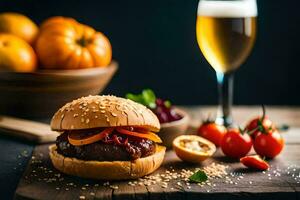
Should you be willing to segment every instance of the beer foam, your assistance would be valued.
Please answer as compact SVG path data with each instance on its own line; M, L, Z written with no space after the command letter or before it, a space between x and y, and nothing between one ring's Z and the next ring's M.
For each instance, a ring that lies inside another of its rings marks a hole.
M198 7L198 16L202 16L221 17L235 18L240 17L253 17L257 16L257 9L256 0L251 0L237 1L231 0L233 1L223 1L213 0L211 1L200 1Z

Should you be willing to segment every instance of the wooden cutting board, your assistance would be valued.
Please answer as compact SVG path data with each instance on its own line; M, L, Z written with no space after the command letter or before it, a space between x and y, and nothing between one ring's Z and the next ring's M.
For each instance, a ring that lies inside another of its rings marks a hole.
M58 133L54 131L51 131L50 126L47 124L28 120L17 118L6 116L1 116L0 114L0 132L10 136L17 137L25 140L32 141L38 143L47 143L55 141L57 136L58 136Z
M68 176L60 173L54 169L48 155L48 145L41 145L36 147L29 163L20 181L15 194L15 199L62 199L66 200L71 199L161 199L238 199L281 199L299 199L300 191L300 150L300 129L293 129L285 136L287 143L281 155L270 162L272 168L268 171L264 172L253 171L245 168L239 162L224 157L219 150L214 157L205 161L200 165L189 165L179 160L176 156L173 151L167 151L163 165L153 175L165 174L167 170L180 173L184 169L189 169L193 170L198 167L208 166L213 162L228 165L229 180L224 178L218 179L212 179L210 185L200 186L194 183L188 185L178 177L171 180L166 188L162 187L161 182L154 183L149 185L130 185L129 181L124 181L110 182L109 185L103 181L97 181L89 180Z

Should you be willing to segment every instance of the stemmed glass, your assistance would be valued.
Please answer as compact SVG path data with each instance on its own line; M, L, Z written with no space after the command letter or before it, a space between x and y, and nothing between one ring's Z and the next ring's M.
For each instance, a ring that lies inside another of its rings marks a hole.
M196 29L196 32L198 44L204 56L209 63L215 70L218 84L219 96L219 109L216 120L216 123L225 125L227 127L233 124L231 110L233 98L233 87L234 71L239 68L246 59L250 53L254 44L256 36L256 29L257 7L256 0L200 0L198 6Z

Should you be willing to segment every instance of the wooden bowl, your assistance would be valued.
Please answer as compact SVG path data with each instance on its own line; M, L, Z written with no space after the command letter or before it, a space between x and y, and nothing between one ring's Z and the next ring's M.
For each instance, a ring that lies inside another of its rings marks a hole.
M185 132L187 129L189 125L189 121L190 119L187 113L183 110L176 108L176 112L183 117L182 118L182 119L175 121L167 123L162 123L161 126L160 133L159 131L158 136L162 139L163 143L163 145L167 147L168 148L172 148L172 143L174 139L178 136L185 134Z
M110 65L104 68L94 68L70 70L41 70L30 73L6 72L0 72L0 113L2 114L34 119L36 118L45 119L50 118L58 109L66 103L83 96L100 94L109 82L115 73L118 67L117 62L112 62Z

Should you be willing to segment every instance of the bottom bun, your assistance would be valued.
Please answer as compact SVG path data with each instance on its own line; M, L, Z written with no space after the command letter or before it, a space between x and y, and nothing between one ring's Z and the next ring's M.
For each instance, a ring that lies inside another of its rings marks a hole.
M155 171L161 165L163 161L166 148L162 146L157 145L156 151L153 155L146 157L137 159L133 161L86 161L74 158L66 157L60 154L55 150L57 149L56 145L50 145L49 148L49 154L53 164L55 168L62 172L66 174L72 175L84 178L87 178L103 180L116 180L133 179L145 176Z

